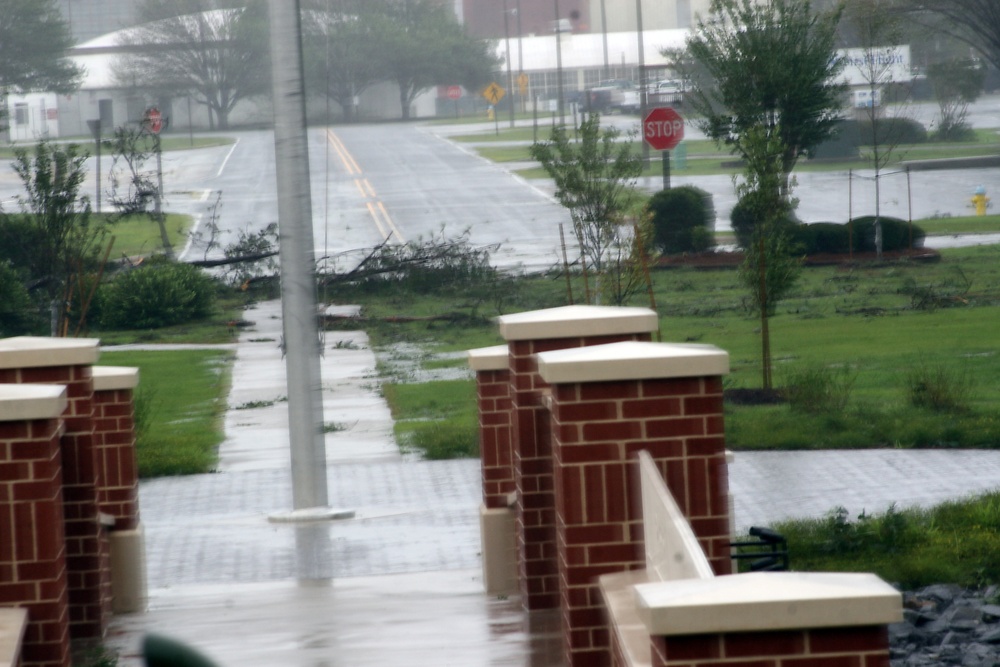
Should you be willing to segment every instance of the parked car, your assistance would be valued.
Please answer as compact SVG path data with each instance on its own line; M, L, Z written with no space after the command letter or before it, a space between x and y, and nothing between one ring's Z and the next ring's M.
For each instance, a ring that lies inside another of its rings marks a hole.
M681 80L668 79L656 82L650 91L648 100L650 105L675 104L682 104L685 90L684 84Z
M586 110L601 113L611 113L615 111L622 113L636 113L640 107L640 96L638 87L632 81L620 79L612 79L599 82L596 86L586 89Z

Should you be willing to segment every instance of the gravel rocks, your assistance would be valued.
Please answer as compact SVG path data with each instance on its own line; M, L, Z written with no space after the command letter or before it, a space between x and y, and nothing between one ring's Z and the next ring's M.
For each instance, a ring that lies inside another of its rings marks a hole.
M889 627L891 667L957 666L966 667L1000 667L1000 587L991 586L983 590L967 590L955 585L937 584L915 591L903 593L904 621Z

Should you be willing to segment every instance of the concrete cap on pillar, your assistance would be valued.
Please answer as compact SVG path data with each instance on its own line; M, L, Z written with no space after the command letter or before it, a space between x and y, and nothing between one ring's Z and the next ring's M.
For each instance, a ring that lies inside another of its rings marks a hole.
M94 365L100 354L98 339L78 338L61 338L23 336L0 339L0 368L8 369L15 368L26 368L80 366Z
M705 377L726 375L729 371L729 354L713 345L659 343L636 341L629 341L610 344L537 353L539 375L549 384L583 383L611 381L692 377Z
M500 316L497 318L500 334L506 341L592 337L656 332L658 328L658 318L655 311L646 308L575 305Z
M8 422L15 421L25 421L56 418L63 414L68 404L67 392L65 387L61 385L29 384L18 385L0 384L0 421Z
M902 621L901 593L872 573L848 573L756 572L703 579L677 580L636 585L634 589L639 613L650 634L666 636L778 630L785 629L882 625Z
M92 374L95 391L110 391L126 389L133 389L138 386L139 378L139 369L134 367L93 366Z
M467 351L468 362L471 369L475 372L504 370L509 367L509 349L507 345L500 345L483 348L480 348Z

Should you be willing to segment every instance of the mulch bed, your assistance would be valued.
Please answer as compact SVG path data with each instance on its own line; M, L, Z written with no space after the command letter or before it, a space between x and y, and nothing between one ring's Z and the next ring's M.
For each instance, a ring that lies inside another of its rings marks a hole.
M690 267L708 269L736 268L743 261L743 252L705 252L661 257L656 264L661 268ZM852 255L844 254L820 254L807 256L803 263L808 266L829 266L833 265L854 266L877 264L879 260L874 252L856 252ZM927 248L914 248L898 251L884 252L881 261L887 263L903 260L929 262L940 261L940 253L935 250Z

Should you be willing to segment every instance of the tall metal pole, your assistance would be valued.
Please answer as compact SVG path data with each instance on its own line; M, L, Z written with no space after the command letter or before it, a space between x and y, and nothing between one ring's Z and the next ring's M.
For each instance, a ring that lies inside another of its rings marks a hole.
M604 68L604 79L610 79L610 69L609 58L606 2L605 0L601 0L600 5L602 28L603 54Z
M554 0L555 24L556 49L557 63L557 94L558 96L557 105L560 121L560 125L565 125L563 78L561 39L561 22L559 4L559 0Z
M648 103L647 86L644 53L644 34L642 12L642 0L636 0L636 11L637 15L636 24L638 47L639 84L640 88L640 118L645 120L648 110ZM646 142L642 142L643 161L648 167L650 156L650 151L649 146Z
M307 139L299 6L299 0L269 0L269 8L279 224L279 254L281 265L281 285L284 351L286 360L293 505L295 510L324 507L328 504L317 316L317 303Z
M517 19L516 23L518 38L518 74L519 84L524 73L523 44L523 35L521 19L521 0L516 0L516 13ZM523 91L520 91L521 107L521 112L525 113L525 95Z
M506 50L506 60L509 112L509 116L510 128L514 128L515 125L513 95L514 97L511 61L510 38L509 30L508 5L507 0L503 0L504 23Z

